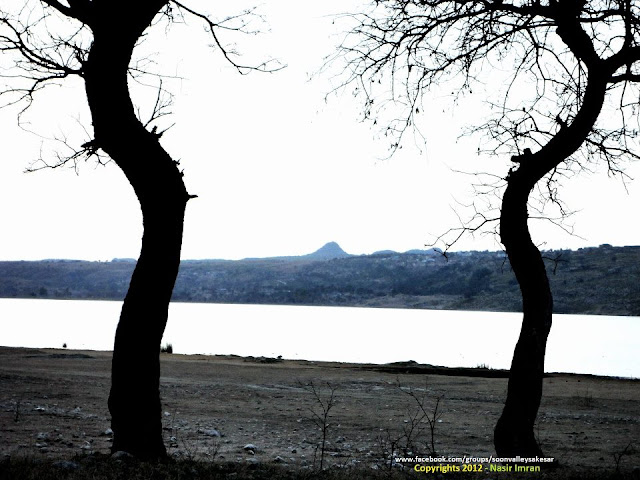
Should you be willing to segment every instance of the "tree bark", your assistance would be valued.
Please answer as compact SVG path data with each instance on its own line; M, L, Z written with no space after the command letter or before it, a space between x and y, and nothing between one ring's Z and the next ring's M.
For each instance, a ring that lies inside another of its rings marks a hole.
M94 34L94 40L83 70L88 101L94 126L95 144L105 151L122 170L134 189L141 206L144 230L140 255L124 301L116 334L112 364L112 382L109 403L114 435L113 451L125 451L143 459L153 460L167 456L162 434L159 382L160 371L159 358L160 344L167 320L168 308L179 266L185 206L189 198L177 165L159 143L156 135L146 130L136 117L127 82L128 70L134 46L155 15L167 1L132 2L94 2L90 25Z

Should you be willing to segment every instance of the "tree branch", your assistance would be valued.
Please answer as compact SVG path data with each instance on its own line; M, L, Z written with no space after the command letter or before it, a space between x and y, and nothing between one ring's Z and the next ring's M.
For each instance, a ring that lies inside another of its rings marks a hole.
M237 26L229 26L224 24L240 19L242 20L248 16L255 16L255 8L247 10L240 14L228 17L219 22L214 22L207 15L188 7L178 0L170 0L171 3L193 16L203 21L207 27L213 39L215 44L220 50L223 56L240 74L244 75L253 70L264 72L275 72L285 68L286 65L282 65L276 60L271 59L263 62L257 65L245 65L237 62L233 57L237 55L222 44L217 33L217 29L222 29L242 32L247 33L257 33L255 32L247 32L244 28L248 25L243 21Z

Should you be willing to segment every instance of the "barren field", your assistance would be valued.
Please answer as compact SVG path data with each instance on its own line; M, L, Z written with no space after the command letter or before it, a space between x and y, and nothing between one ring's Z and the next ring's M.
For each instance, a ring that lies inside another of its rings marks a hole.
M165 440L172 456L238 462L278 463L303 468L317 468L321 459L325 465L353 466L380 469L389 465L392 446L397 455L429 456L432 445L439 456L488 457L493 454L492 430L500 414L508 381L497 372L426 369L410 364L379 366L215 356L190 356L163 354L161 387ZM110 381L111 352L15 349L0 347L0 456L64 459L95 453L109 453L111 442L109 414L106 404ZM562 467L574 471L631 472L640 465L640 381L560 374L546 377L536 432L546 455L556 458ZM334 398L326 421L325 454L321 455L322 432L316 414L321 416L333 390ZM419 403L434 423L433 433L426 418L422 417Z

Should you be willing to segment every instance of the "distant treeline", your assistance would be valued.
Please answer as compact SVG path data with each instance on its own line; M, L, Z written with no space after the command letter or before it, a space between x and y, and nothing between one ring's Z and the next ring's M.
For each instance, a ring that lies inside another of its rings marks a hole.
M174 301L229 303L362 306L500 311L521 311L521 300L518 285L503 252L472 252L450 253L446 257L438 253L427 251L401 254L392 252L330 259L317 259L310 256L232 261L214 260L183 261L174 291ZM596 248L544 252L555 298L555 312L581 314L640 315L640 247L614 247L603 245ZM131 261L93 262L61 260L0 262L0 298L123 299L135 264Z

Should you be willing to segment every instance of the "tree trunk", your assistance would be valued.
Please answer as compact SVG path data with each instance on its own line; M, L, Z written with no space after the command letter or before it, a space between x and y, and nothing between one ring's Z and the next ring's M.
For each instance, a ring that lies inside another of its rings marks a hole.
M178 272L185 201L179 192L166 189L167 201L152 197L147 207L143 209L144 232L141 253L132 277L129 289L124 301L115 339L112 367L112 383L108 406L112 416L112 429L114 433L113 452L123 450L145 459L155 459L167 456L162 437L161 410L159 388L160 367L159 362L160 344L167 320L168 308L172 290Z
M534 154L519 157L520 166L509 174L501 207L500 230L501 238L522 293L523 321L519 339L515 349L510 372L507 397L503 411L494 431L494 443L498 457L525 457L540 456L542 452L536 441L533 429L541 399L547 338L552 324L553 301L545 266L540 252L533 242L529 233L527 204L529 195L536 183L574 153L584 141L596 122L604 101L608 79L615 69L606 63L590 70L581 107L570 125L562 127L550 141Z
M95 144L104 150L123 171L134 189L141 206L144 228L141 252L123 305L115 339L112 367L112 382L109 403L114 434L113 452L123 450L139 458L153 460L166 456L162 433L159 381L160 372L159 357L160 344L167 320L168 308L179 266L185 206L189 198L177 165L159 143L156 135L146 130L136 117L127 84L128 68L134 45L165 1L146 1L114 6L102 1L91 26L95 37L84 70L86 92L94 126Z
M543 259L539 251L532 241L528 228L527 202L530 190L529 185L521 180L515 172L510 178L502 203L500 230L501 238L522 293L523 305L523 321L519 339L516 345L510 372L507 397L504 409L495 429L494 443L498 457L533 457L543 455L534 436L534 425L541 399L546 344L552 321L553 300Z

